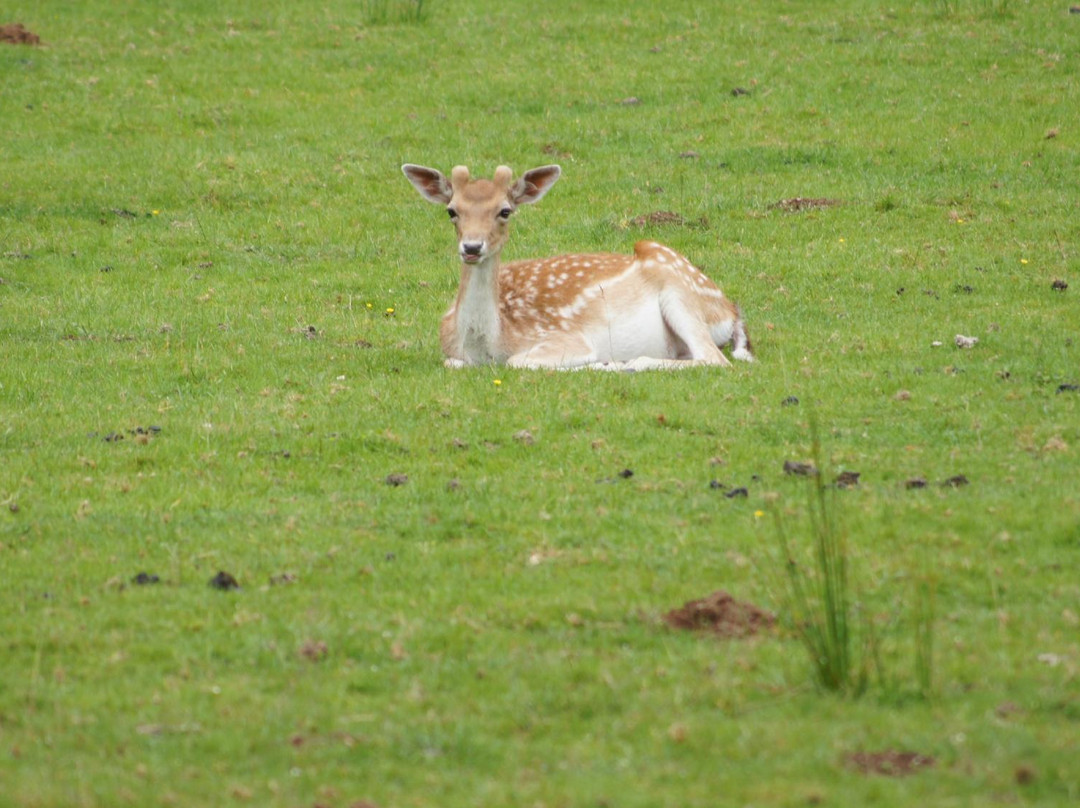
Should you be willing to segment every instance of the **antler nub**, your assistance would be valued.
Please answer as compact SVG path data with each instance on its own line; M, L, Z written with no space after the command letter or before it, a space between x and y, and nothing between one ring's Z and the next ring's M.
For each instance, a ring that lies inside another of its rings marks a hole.
M459 165L454 167L451 172L451 184L455 194L459 194L461 190L466 186L470 178L470 173L468 167Z

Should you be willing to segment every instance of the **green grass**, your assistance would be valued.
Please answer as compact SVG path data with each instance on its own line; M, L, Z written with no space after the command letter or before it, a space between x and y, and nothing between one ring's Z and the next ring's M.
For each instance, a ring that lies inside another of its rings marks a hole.
M0 44L0 774L0 806L250 805L583 806L1072 804L1080 794L1077 770L1080 395L1057 388L1080 382L1077 252L1079 78L1076 19L1061 2L779 3L424 3L421 17L370 18L371 4L45 2L4 9L43 39L39 48ZM436 325L457 284L451 228L399 175L404 161L483 172L560 162L563 181L518 220L506 257L628 249L641 236L661 238L705 268L744 309L760 362L725 372L626 375L442 369ZM822 695L792 633L726 643L667 630L662 612L717 589L778 609L775 539L760 512L775 502L799 518L804 499L781 465L811 455L810 413L820 424L824 475L860 470L861 485L837 494L867 610L890 627L892 671L916 661L919 581L934 580L933 700ZM893 748L934 756L936 765L904 780L865 776L844 765L849 753ZM639 229L627 223L653 210L675 210L694 226ZM772 207L791 196L838 198L843 205L791 214ZM219 593L206 584L219 569L237 576L241 590ZM710 479L749 488L747 499L725 499ZM980 338L970 352L952 347L956 333ZM129 583L140 570L161 576L154 587ZM963 473L970 486L936 485Z

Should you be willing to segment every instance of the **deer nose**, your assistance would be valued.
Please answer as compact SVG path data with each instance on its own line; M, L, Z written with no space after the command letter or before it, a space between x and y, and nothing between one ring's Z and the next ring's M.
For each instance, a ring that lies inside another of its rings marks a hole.
M463 254L475 257L480 255L484 245L482 241L465 241L467 242L462 242L461 247Z

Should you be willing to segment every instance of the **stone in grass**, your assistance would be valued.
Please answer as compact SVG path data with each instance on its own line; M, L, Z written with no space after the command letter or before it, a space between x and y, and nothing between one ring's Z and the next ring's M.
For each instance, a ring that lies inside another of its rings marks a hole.
M238 581L232 574L224 571L219 571L209 582L209 587L222 591L236 590L240 588Z

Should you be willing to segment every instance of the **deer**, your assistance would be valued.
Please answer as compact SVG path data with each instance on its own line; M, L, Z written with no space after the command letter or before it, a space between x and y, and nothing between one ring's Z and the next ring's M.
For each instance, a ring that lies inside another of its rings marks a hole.
M730 344L732 358L748 362L755 360L740 309L699 269L672 248L651 240L637 241L632 255L609 253L571 254L501 263L499 259L508 239L510 220L520 206L534 204L545 196L562 174L558 164L531 169L515 179L509 166L497 166L492 179L471 179L468 167L456 165L448 178L436 169L405 163L401 171L425 200L444 206L456 230L461 269L458 293L440 322L440 340L447 368L494 364L536 369L650 370L732 365L720 348Z

